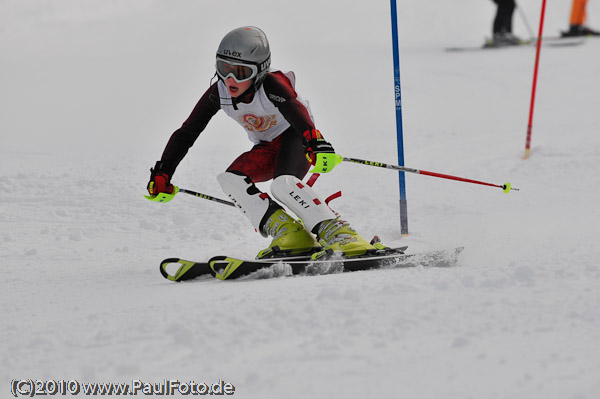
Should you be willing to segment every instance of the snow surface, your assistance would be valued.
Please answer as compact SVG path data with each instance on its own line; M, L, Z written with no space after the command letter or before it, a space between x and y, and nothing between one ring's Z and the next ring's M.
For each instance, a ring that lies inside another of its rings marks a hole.
M457 267L399 269L331 275L224 282L213 280L176 284L164 280L157 271L160 260L172 256L202 260L216 254L251 256L268 244L235 209L181 194L169 204L151 203L143 198L149 173L172 132L179 127L208 85L214 69L213 55L223 34L240 25L260 25L270 38L274 67L296 71L298 91L309 100L319 127L341 155L397 164L389 2L303 1L292 4L272 0L239 1L93 0L0 1L0 261L2 266L0 348L0 395L8 398L11 379L76 379L81 382L158 382L168 379L212 382L222 379L235 385L237 398L600 398L600 214L598 206L600 164L599 105L600 39L576 47L542 48L530 160L523 160L535 55L533 47L470 53L445 53L444 46L479 45L490 32L495 5L487 1L398 1L406 166L501 184L508 180L521 191L505 195L500 189L407 174L409 236L400 236L396 172L345 163L315 185L324 197L340 189L345 195L331 204L367 238L377 233L389 245L408 245L411 252L465 245ZM220 112L176 171L175 185L222 197L215 176L251 144L237 125ZM567 26L570 0L549 2L544 33L555 35ZM528 23L537 32L541 1L521 1ZM600 3L589 2L589 25L600 29ZM515 33L529 36L522 15L514 14Z

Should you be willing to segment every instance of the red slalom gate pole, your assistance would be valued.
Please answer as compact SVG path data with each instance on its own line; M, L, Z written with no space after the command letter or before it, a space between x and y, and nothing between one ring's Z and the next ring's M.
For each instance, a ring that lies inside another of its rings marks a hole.
M481 181L475 180L444 174L409 168L402 166L386 164L384 163L345 157L339 156L338 163L342 161L383 168L418 174L447 179L482 185L500 188L506 193L509 193L511 190L518 191L520 190L516 188L512 188L511 184L508 182L502 185L494 184Z
M537 40L536 56L534 70L532 89L529 117L527 132L525 153L523 159L529 158L531 149L531 142L532 128L535 100L537 81L539 62L540 54L541 50L542 38L546 4L546 0L543 0L541 14L538 37Z

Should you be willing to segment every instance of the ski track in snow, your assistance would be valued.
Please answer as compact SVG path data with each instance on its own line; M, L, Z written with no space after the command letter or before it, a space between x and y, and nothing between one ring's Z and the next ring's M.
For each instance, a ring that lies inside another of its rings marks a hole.
M171 7L160 1L90 1L85 9L72 0L36 3L9 0L0 7L0 67L0 257L3 270L0 337L0 392L7 397L12 378L73 379L83 382L158 382L168 379L211 383L222 379L236 386L235 398L597 398L600 394L600 266L598 188L600 145L598 109L600 40L588 39L583 46L542 49L530 160L523 159L535 51L529 47L479 53L448 54L444 46L481 42L490 28L494 7L491 2L429 5L400 0L401 67L406 166L501 184L508 180L521 191L503 194L499 189L407 174L409 237L400 236L396 173L347 163L319 179L315 187L325 197L341 189L344 196L330 203L367 238L377 234L390 246L409 245L409 252L466 246L455 268L420 267L312 276L262 278L261 274L239 281L196 280L177 284L164 280L157 269L161 260L172 256L201 261L218 254L249 258L268 244L235 209L181 194L168 204L151 203L143 198L149 173L170 135L185 118L207 86L218 41L229 29L250 23L263 27L270 39L275 66L294 68L299 92L310 101L320 129L341 155L397 163L388 5L304 2L282 27L280 15L288 9L265 0L236 6L236 15L224 22L210 16L229 11L234 3L181 2ZM179 167L173 181L182 187L224 198L214 177L250 145L237 125L218 114ZM548 5L546 33L566 28L569 4ZM590 1L588 12L592 27L600 25L600 7ZM537 24L538 5L523 4L525 13ZM527 36L515 12L516 34ZM465 17L465 6L478 18Z

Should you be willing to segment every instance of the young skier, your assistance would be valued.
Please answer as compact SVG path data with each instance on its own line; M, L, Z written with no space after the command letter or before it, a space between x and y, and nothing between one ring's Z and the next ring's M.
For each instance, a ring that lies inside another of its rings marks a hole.
M268 248L259 252L258 258L274 256L280 251L296 254L308 253L314 250L341 253L351 256L360 255L375 248L330 209L312 188L300 182L313 164L315 172L328 173L336 164L336 156L332 145L326 141L316 128L308 104L295 92L295 77L293 73L270 69L271 54L266 35L259 28L247 26L231 30L221 41L216 54L216 75L219 79L209 87L182 126L172 134L164 150L161 158L151 170L151 176L147 187L149 194L173 193L174 189L171 180L178 165L214 115L221 110L241 125L254 145L249 151L240 155L217 179L223 190L241 210L255 229L264 236L273 238ZM260 191L254 183L270 181L271 195L302 220L302 225L286 212L283 207L266 193Z

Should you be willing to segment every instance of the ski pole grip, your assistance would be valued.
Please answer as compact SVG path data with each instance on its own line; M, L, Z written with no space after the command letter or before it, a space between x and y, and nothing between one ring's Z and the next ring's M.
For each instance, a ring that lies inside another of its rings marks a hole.
M316 153L316 158L315 163L313 169L308 172L313 173L326 173L331 171L337 165L343 161L343 156L333 153Z

